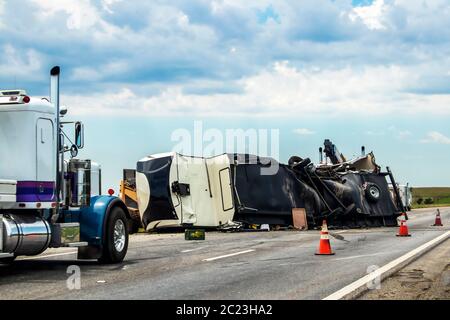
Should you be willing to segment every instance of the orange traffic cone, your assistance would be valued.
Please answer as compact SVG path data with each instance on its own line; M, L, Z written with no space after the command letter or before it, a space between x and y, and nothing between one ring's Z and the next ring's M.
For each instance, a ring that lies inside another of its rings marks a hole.
M407 228L405 215L404 213L402 214L403 218L400 222L401 222L399 229L399 233L396 235L399 237L407 237L412 236L409 233L408 226Z
M437 209L436 217L435 218L435 223L431 226L443 226L441 219L440 211L441 210Z
M320 242L318 250L315 254L318 255L334 255L334 252L332 252L330 244L329 236L328 231L327 224L326 220L323 220L323 224L322 226L321 233Z
M436 211L436 219L434 220L434 224L430 225L433 227L441 227L443 226L441 218L441 213L438 208Z

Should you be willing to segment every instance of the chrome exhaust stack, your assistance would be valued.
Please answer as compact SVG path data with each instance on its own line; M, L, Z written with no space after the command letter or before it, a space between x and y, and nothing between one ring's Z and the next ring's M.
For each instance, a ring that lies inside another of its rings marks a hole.
M62 189L63 173L64 154L61 150L61 140L62 138L60 132L61 131L60 122L60 67L56 66L51 69L50 76L51 81L50 86L50 95L51 103L55 106L56 112L55 111L56 117L55 121L56 127L56 187L56 193L57 211L60 205L62 196L61 193Z
M57 109L58 113L56 114L59 114L60 105L59 102L59 85L60 67L57 66L52 68L50 73L51 75L51 80L50 95L51 103L54 104Z

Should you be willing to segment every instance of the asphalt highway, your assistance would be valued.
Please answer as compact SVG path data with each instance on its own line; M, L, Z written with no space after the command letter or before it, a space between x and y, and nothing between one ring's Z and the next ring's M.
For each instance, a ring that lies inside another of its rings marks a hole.
M123 263L116 265L100 265L95 261L77 261L74 249L50 250L40 256L19 259L12 265L0 265L0 299L239 299L322 299L365 275L377 266L382 266L440 235L450 230L450 208L440 208L444 227L432 227L435 216L435 209L424 209L411 211L408 225L412 236L407 238L395 237L399 228L382 228L333 231L344 237L344 241L331 238L331 245L336 254L332 256L314 256L320 236L318 231L282 231L239 233L208 232L205 241L184 241L184 234L140 234L131 236L128 255ZM80 288L74 285L74 270L79 270Z

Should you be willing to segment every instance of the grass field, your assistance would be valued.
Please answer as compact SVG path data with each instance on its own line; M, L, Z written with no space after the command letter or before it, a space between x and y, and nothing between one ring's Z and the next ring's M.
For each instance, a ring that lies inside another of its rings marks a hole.
M419 208L441 206L450 206L450 187L425 187L423 188L413 188L412 192L413 198L413 208ZM432 199L432 203L426 204L423 202L427 199ZM421 199L424 201L420 204L417 204L419 199Z

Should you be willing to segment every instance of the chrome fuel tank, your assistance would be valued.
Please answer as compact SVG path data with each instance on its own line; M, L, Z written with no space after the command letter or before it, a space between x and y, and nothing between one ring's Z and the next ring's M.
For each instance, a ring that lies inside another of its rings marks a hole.
M2 222L3 226L3 245L2 251L5 253L12 253L17 256L22 255L38 255L47 249L50 243L51 237L51 230L49 224L39 216L30 214L3 214Z

